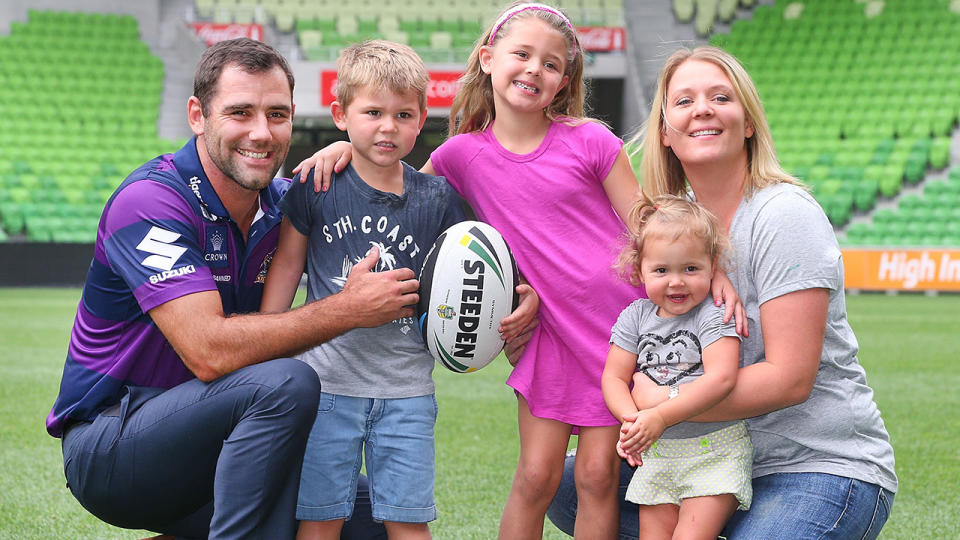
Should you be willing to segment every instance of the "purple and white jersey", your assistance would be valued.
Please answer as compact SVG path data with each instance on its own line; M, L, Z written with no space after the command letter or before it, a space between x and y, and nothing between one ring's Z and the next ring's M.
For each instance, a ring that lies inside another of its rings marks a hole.
M206 177L197 154L195 138L180 150L151 160L129 175L108 201L100 219L94 255L86 279L69 344L59 395L46 421L48 433L59 438L67 419L90 420L105 408L119 402L127 385L168 389L194 377L146 312L175 298L202 291L219 290L225 314L259 311L265 276L277 244L281 218L277 203L290 184L288 180L278 179L260 193L260 208L245 240Z

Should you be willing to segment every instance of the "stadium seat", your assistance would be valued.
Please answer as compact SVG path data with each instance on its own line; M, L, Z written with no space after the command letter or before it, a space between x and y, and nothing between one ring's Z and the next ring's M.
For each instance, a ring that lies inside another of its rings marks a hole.
M131 16L29 9L27 21L12 23L10 37L0 39L0 91L6 131L17 136L0 135L0 189L4 193L0 210L0 221L6 234L19 242L21 233L29 240L41 241L63 237L63 229L75 223L61 221L89 213L85 190L92 188L91 176L99 172L101 160L127 171L153 156L161 146L164 152L176 147L157 138L156 126L163 83L163 66L140 39L137 21ZM28 120L12 113L16 110L36 111ZM105 197L97 193L95 213L100 213ZM112 148L125 148L125 152L114 157ZM58 149L57 159L50 159L50 148Z
M441 31L430 33L430 47L434 49L448 49L452 47L453 41L452 36L449 32Z
M950 136L960 115L960 66L954 53L960 42L960 19L939 1L869 3L822 0L793 1L779 0L772 4L754 7L752 20L734 20L729 33L710 37L711 43L727 48L746 64L757 83L784 166L808 182L835 225L846 217L837 197L841 190L835 182L843 182L843 193L852 195L855 212L872 212L878 197L895 197L905 184L922 183L929 168L940 169L950 165ZM921 230L908 232L895 225L890 231L878 213L874 226L883 232L882 238L911 243L939 241L952 235L934 233L935 222L943 223L943 211L932 212L943 204L957 205L959 199L942 196L937 187L920 199L915 215L928 218ZM717 0L718 17L729 14L728 0ZM873 236L860 231L851 235L851 242ZM905 208L918 201L907 197Z
M474 43L489 22L503 8L503 3L496 0L450 0L439 4L434 0L390 0L373 4L365 1L351 2L316 0L300 3L296 0L242 0L245 4L270 15L279 32L295 31L307 59L326 62L334 60L343 46L361 39L378 38L407 43L413 47L429 62L464 62ZM622 0L570 0L557 2L576 25L621 26L625 25ZM304 38L303 31L318 30L322 32L324 45L320 47L312 46L311 37ZM219 0L216 9L237 10L242 2ZM431 42L433 33L444 32L451 34L450 43L442 36L435 44ZM202 18L209 10L198 6L197 12Z

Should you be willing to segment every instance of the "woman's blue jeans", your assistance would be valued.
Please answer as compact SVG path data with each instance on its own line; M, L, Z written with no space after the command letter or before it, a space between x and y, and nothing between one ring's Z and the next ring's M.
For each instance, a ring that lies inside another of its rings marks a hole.
M867 540L875 539L889 516L895 494L876 485L858 480L822 473L777 473L753 479L753 500L750 511L737 511L727 525L723 533L729 540L765 540L773 538ZM546 516L561 530L572 536L577 504L573 473L575 456L567 456L560 486ZM624 500L623 493L633 472L624 462L620 471L620 540L635 540L638 536L638 514L637 505Z
M754 499L749 511L735 513L725 528L724 535L729 539L791 538L796 539L875 539L889 516L895 494L875 485L863 481L822 473L777 473L753 479Z

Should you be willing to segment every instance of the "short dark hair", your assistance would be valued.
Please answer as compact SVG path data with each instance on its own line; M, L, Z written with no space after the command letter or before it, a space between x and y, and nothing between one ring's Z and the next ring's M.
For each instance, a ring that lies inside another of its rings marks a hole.
M195 73L193 94L200 102L202 111L205 116L209 114L209 103L216 90L217 83L224 67L231 64L235 64L248 73L254 74L268 71L279 66L286 75L292 97L294 86L294 75L287 62L280 53L268 45L249 38L243 37L219 42L211 46L203 53Z

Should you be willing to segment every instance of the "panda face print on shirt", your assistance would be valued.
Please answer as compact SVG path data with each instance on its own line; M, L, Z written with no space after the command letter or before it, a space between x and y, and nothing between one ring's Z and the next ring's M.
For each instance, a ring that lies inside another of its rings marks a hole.
M666 336L649 333L640 336L637 364L640 371L659 385L666 386L679 383L688 376L702 374L701 345L696 335L688 330L678 330Z

